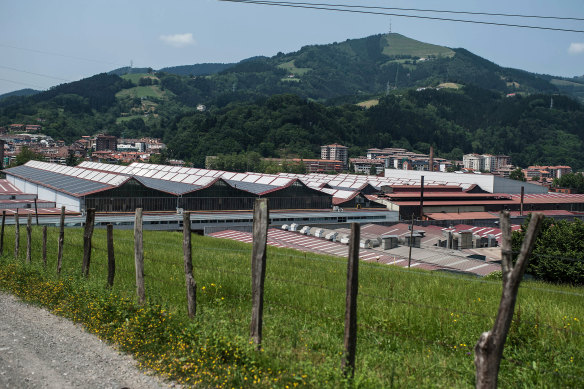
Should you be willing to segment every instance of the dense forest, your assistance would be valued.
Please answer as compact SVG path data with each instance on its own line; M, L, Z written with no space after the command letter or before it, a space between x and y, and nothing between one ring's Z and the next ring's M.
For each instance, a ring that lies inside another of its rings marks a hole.
M461 91L440 90L408 91L401 95L382 98L376 106L366 109L353 105L327 106L305 100L293 95L279 95L249 103L234 103L211 112L188 114L175 118L166 132L165 139L172 154L201 166L206 155L255 151L266 157L288 157L294 155L307 158L318 156L320 145L337 142L347 145L352 156L363 155L368 147L400 147L427 153L432 145L439 156L452 159L461 159L464 152L501 153L510 155L515 163L522 166L538 163L545 164L568 164L578 169L583 168L584 136L584 110L577 102L566 97L554 96L554 108L549 108L549 96L541 95L507 98L479 88L468 87Z
M509 154L516 165L543 164L566 164L578 169L584 168L584 108L577 100L558 93L558 86L574 88L582 80L574 78L569 83L515 69L502 68L463 49L451 49L415 41L397 34L386 34L325 45L307 46L296 52L269 57L254 57L235 64L203 64L170 68L160 71L149 69L120 69L110 74L101 74L76 82L61 85L31 96L13 96L0 100L0 127L15 123L35 124L41 118L45 134L70 143L82 136L101 132L126 137L150 136L160 138L168 145L168 157L183 159L202 167L206 155L254 153L264 157L318 157L320 145L335 142L350 146L350 156L362 155L368 147L402 147L426 153L432 145L439 156L459 160L465 152ZM367 110L356 103L369 102Z

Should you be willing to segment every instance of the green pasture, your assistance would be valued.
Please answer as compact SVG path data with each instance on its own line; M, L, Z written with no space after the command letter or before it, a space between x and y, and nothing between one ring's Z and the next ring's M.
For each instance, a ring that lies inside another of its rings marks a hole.
M269 247L265 287L263 341L261 351L255 351L249 341L251 303L250 268L251 244L193 235L192 247L194 274L197 285L197 315L190 321L186 314L186 297L181 232L143 232L147 306L136 305L133 231L115 230L116 273L114 286L111 290L106 287L107 261L105 230L97 228L94 232L90 274L86 281L80 276L84 234L81 229L66 229L62 274L55 275L58 228L50 227L48 234L48 262L46 268L41 264L41 228L33 227L32 264L26 264L26 232L21 226L19 257L14 259L14 227L8 225L4 242L4 253L0 258L0 287L83 324L87 329L135 356L145 368L186 385L199 383L206 387L309 387L320 388L359 387L363 388L474 387L473 348L480 334L491 328L500 299L501 281L360 262L359 274L357 363L354 381L343 378L340 369L343 343L346 272L346 259ZM500 370L500 387L578 387L584 379L584 288L552 285L538 282L523 282Z

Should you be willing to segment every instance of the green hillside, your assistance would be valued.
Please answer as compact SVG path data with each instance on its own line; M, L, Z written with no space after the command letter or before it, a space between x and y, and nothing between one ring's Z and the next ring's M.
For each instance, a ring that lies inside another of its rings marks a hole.
M384 36L385 43L383 45L382 53L387 56L391 57L408 55L414 57L424 58L433 57L453 57L455 54L454 50L441 46L426 43L415 40L396 33L392 33Z

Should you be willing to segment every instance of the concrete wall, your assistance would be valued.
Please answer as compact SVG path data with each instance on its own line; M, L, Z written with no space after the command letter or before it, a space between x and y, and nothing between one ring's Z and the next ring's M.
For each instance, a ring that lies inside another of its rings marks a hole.
M469 174L407 170L391 169L385 169L385 177L402 178L420 181L422 174L425 178L425 182L433 181L443 183L449 185L463 185L467 186L475 184L479 186L486 191L492 193L519 194L521 190L521 186L525 186L525 194L547 193L548 189L542 186L525 182L517 181L487 174Z

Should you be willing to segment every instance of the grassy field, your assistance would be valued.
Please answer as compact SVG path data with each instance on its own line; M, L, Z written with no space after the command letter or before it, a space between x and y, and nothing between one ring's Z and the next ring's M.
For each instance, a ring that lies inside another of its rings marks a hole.
M455 55L454 51L448 48L441 46L429 44L417 41L413 39L405 37L399 34L394 33L392 34L388 34L385 38L387 43L382 52L387 56L402 55L407 55L416 56L421 58L431 55L438 57L451 57Z
M130 81L137 85L140 79L144 77L148 77L149 76L153 78L157 78L146 73L134 73L132 74L126 74L120 77L122 78Z
M309 71L313 69L309 68L297 68L295 65L294 60L278 65L278 67L284 69L293 74L297 76L301 76L305 74Z
M112 291L105 287L107 270L105 230L95 230L89 279L81 282L82 230L66 229L62 278L55 276L57 229L49 228L48 263L46 270L40 264L40 229L33 229L33 265L24 264L26 237L22 230L20 258L14 261L14 228L7 227L4 254L0 259L0 287L31 301L45 305L52 311L84 324L88 330L134 354L143 366L182 383L201 383L209 387L360 387L365 388L398 387L474 387L473 348L481 332L491 329L500 298L501 282L361 262L359 274L357 365L354 382L345 381L339 371L343 348L346 260L268 247L262 351L256 353L249 343L250 299L250 244L193 236L194 276L197 282L197 317L193 320L187 320L182 253L182 233L144 231L144 248L147 307L136 306L132 231L115 230L116 278ZM500 387L578 387L584 378L584 288L524 282L520 289L516 313L507 342L500 372Z
M370 100L369 100L357 103L356 105L366 108L369 108L375 106L379 104L379 99L372 99Z
M459 89L463 86L461 84L453 83L442 83L437 86L440 88L458 89Z
M116 98L130 97L145 98L151 97L156 98L162 98L166 97L166 92L161 90L159 85L152 85L150 86L139 86L127 89L122 90L116 94Z

